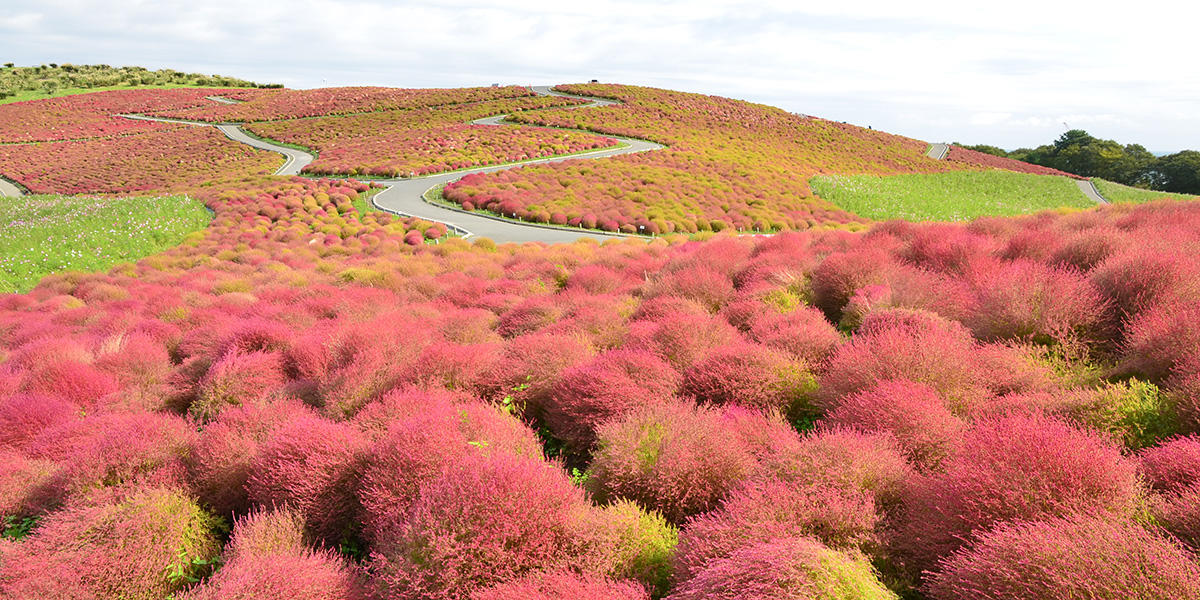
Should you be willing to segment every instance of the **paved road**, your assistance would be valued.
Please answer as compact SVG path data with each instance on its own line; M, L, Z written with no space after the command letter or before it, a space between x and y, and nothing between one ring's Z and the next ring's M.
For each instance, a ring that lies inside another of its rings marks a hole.
M555 157L407 179L381 180L387 188L372 198L375 206L385 211L444 223L468 237L477 236L488 237L499 243L536 241L549 243L568 242L581 238L606 239L614 235L585 230L576 230L519 223L510 220L459 211L428 203L423 199L424 193L433 187L457 180L469 174L500 171L530 164L592 159L662 149L661 145L649 141L609 136L621 142L621 147L562 157ZM313 156L305 152L273 144L250 136L237 124L219 124L149 117L140 115L120 115L127 118L158 121L179 122L202 126L215 126L231 139L261 149L284 154L288 159L275 175L298 175L302 168L313 161ZM575 108L581 109L619 104L615 101L570 95L552 91L549 86L532 86L532 90L537 94L583 98L592 102ZM472 121L476 124L502 126L505 114Z
M1088 180L1075 180L1078 186L1088 198L1099 204L1110 204L1100 193L1092 181Z
M22 190L14 184L6 179L0 178L0 196L19 196L23 195Z
M927 151L926 155L936 160L943 160L948 153L949 149L948 145L941 143L933 143Z

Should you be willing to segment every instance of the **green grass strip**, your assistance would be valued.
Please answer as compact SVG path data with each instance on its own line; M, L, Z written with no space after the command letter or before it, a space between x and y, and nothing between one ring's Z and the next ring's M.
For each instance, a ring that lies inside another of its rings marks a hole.
M1196 195L1191 195L1149 190L1128 186L1100 179L1092 179L1101 195L1111 203L1143 203L1161 199L1184 200L1197 199Z
M199 202L185 196L106 198L81 196L35 195L16 197L0 197L0 293L26 292L45 275L69 270L100 271L119 263L136 260L179 244L188 233L202 229L211 221L211 213Z
M1005 216L1023 214L1062 207L1086 208L1096 206L1079 189L1074 180L1062 177L994 170L974 172L952 172L936 174L912 174L889 176L852 175L817 176L811 179L810 184L814 193L843 209L874 220L902 219L912 221L965 221L981 216Z

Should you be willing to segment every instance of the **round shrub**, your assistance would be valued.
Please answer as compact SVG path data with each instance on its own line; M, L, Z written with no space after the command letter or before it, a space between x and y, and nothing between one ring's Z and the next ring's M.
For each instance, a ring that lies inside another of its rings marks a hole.
M647 511L633 501L618 500L610 504L590 510L585 522L582 535L591 548L589 555L596 565L577 565L586 570L594 570L615 579L637 581L657 597L664 595L670 584L672 569L672 560L678 540L679 531L657 512Z
M906 492L904 511L892 543L911 574L934 568L936 562L1003 522L1040 520L1077 512L1106 513L1118 517L1131 516L1141 502L1140 482L1133 462L1123 458L1119 449L1106 435L1078 429L1060 420L1034 413L980 418L965 432L961 449L944 462L944 473L912 480Z
M933 389L926 385L904 380L882 381L875 386L844 398L838 407L826 415L822 424L854 428L865 432L891 435L913 464L925 470L935 470L942 461L960 442L966 424L947 409L944 402Z
M1140 471L1152 488L1161 491L1169 491L1181 489L1200 482L1200 435L1179 436L1166 441L1157 446L1144 449L1137 455Z
M1101 293L1080 273L1069 267L1048 265L1027 260L998 263L985 269L977 269L972 278L978 297L978 303L966 322L975 335L984 341L1014 340L1048 344L1056 343L1068 346L1102 341L1107 335L1102 326L1109 307Z
M312 410L296 401L278 401L263 405L247 405L224 410L217 419L205 425L186 460L192 491L218 516L227 518L249 512L250 502L246 486L251 473L251 464L258 455L262 445L280 428L290 421L301 417L312 418L316 416Z
M894 600L898 597L880 583L869 562L864 558L830 549L815 540L801 537L791 537L771 540L741 549L724 558L713 560L692 578L682 583L668 596L668 600L738 600L750 598L757 600L805 600L821 598L840 598L868 600Z
M368 536L375 536L383 529L401 520L409 504L416 498L421 485L439 475L443 469L461 457L471 453L487 454L506 453L533 458L541 456L541 447L533 431L517 419L493 406L476 403L458 405L442 404L429 406L421 414L395 421L384 436L372 446L362 473L359 497L364 509L363 520Z
M811 307L800 307L792 311L783 313L767 311L751 321L749 327L749 334L752 339L767 346L787 352L805 361L810 365L819 366L831 355L842 342L842 337L820 311Z
M598 433L598 443L589 472L588 485L600 502L607 502L621 498L633 500L652 510L657 510L672 523L679 523L688 516L714 508L718 501L750 475L758 463L744 440L737 439L723 423L721 412L716 409L699 407L690 402L672 401L663 404L643 406L601 426Z
M1045 521L1003 525L980 537L973 546L958 551L941 563L940 570L928 581L927 592L933 600L964 600L982 598L1001 600L1054 600L1064 598L1200 598L1200 567L1175 543L1134 523L1095 516L1069 516Z
M647 352L621 349L601 354L591 361L567 370L554 387L545 405L544 415L545 421L555 437L576 449L585 450L594 443L598 426L635 408L667 402L679 388L680 375L664 361Z
M60 491L54 484L53 480L58 468L53 462L29 459L19 452L7 449L0 449L0 515L17 519L40 515L55 507L59 500Z
M31 394L18 393L0 399L0 447L5 446L23 450L45 430L54 426L79 418L78 407L67 400L55 397Z
M1193 553L1200 553L1200 480L1188 486L1152 496L1151 501L1152 513L1158 525L1190 548Z
M800 486L777 480L749 482L726 497L718 509L698 515L688 520L682 531L674 562L674 577L677 582L687 582L714 561L728 556L741 549L779 538L800 537L814 538L831 547L856 551L873 545L876 539L874 531L880 520L873 501L868 494L843 491L828 487Z
M213 419L227 408L257 401L280 388L285 382L282 357L276 353L258 351L246 353L231 351L212 365L200 381L196 399L187 410L190 415L203 421Z
M360 513L357 497L358 480L367 448L365 437L350 425L332 422L316 417L301 416L287 422L272 433L252 461L246 486L249 499L255 505L267 507L288 505L294 507L305 515L308 527L317 538L335 545L352 532L351 528Z
M650 600L647 591L635 582L614 580L597 576L560 570L550 572L536 573L474 593L470 596L470 600Z
M928 312L892 309L871 313L864 321L857 334L834 353L820 379L817 398L826 409L835 408L843 397L871 388L879 381L903 379L928 385L947 401L950 408L957 413L988 394L974 363L975 344L966 328Z
M698 264L689 268L660 273L658 277L644 288L644 298L654 298L664 296L675 296L695 302L702 306L710 313L717 313L722 307L733 299L735 292L731 279L728 275L717 271L704 264Z
M23 388L26 393L56 397L70 402L84 409L92 409L99 399L118 390L120 385L116 378L88 363L72 361L61 361L42 365L27 372Z
M908 479L913 476L912 468L905 459L901 450L890 436L866 433L851 429L834 427L815 429L797 443L784 445L762 459L761 474L767 478L777 478L802 487L811 486L841 490L848 493L868 493L881 508L889 510L897 504Z
M559 466L537 459L501 453L490 455L467 455L422 486L417 499L411 504L402 525L377 539L369 562L383 597L443 599L460 598L488 587L513 580L533 572L565 568L579 559L572 550L577 546L579 522L589 507L582 491L573 486Z
M887 251L879 248L862 248L851 251L835 253L828 256L812 271L811 284L815 305L823 311L834 323L841 320L841 312L856 291L866 286L886 283L894 267L893 258Z
M802 361L790 357L781 352L756 344L742 343L717 349L685 373L681 393L692 397L701 402L716 404L730 404L793 415L811 412L809 400L815 389L815 379Z
M721 347L733 342L739 338L738 331L721 318L705 314L678 313L662 316L654 322L654 326L643 339L628 340L627 347L644 349L655 354L682 372Z
M540 420L544 407L550 396L554 386L565 372L590 360L593 356L592 350L576 336L554 334L537 333L514 338L505 345L502 358L495 368L490 378L493 385L490 394L497 403L508 407L532 421Z
M1126 370L1154 381L1163 381L1185 363L1200 345L1200 302L1165 301L1157 303L1132 319L1128 326L1122 364Z
M9 553L0 567L0 596L15 598L119 598L155 600L184 589L190 577L203 577L221 546L211 531L217 523L184 494L166 489L146 488L121 501L97 505L80 505L50 513L33 533Z

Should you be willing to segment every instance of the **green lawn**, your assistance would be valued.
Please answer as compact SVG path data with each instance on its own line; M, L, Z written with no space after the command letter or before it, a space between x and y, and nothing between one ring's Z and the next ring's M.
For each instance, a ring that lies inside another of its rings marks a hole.
M818 176L811 179L810 184L814 193L843 209L874 220L903 219L913 221L965 221L981 216L993 215L998 216L1023 214L1061 207L1085 208L1095 206L1078 188L1075 181L1064 177L991 170L976 172L952 172L936 174L910 174L881 177L865 175L845 176Z
M1100 179L1092 179L1101 195L1111 203L1142 203L1161 199L1188 200L1197 198L1198 196L1158 191L1148 190L1132 187Z
M201 203L187 197L129 198L103 198L80 196L34 195L17 197L0 197L0 293L24 292L33 287L44 275L70 270L99 271L118 263L136 260L179 244L186 234L206 227L212 215Z
M117 90L146 89L206 88L213 86L199 86L179 84L164 84L162 85L142 85L134 86L124 85L104 87L80 88L67 88L59 89L50 94L40 90L23 90L12 96L0 98L0 105L22 101L75 95L94 92ZM245 89L243 88L228 88L232 89Z

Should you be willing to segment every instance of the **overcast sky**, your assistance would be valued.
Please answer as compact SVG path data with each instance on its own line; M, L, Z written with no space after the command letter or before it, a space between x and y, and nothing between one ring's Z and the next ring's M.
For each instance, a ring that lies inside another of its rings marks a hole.
M590 80L645 85L745 99L925 140L997 145L1009 149L1050 143L1068 127L1160 152L1200 148L1200 82L1195 25L1200 9L1187 3L1145 0L1110 9L1103 3L1013 0L981 3L968 0L850 2L679 0L511 1L495 0L339 1L327 0L0 0L0 62L134 65L221 74L297 88L351 85L410 87L462 87L494 83L547 84Z

